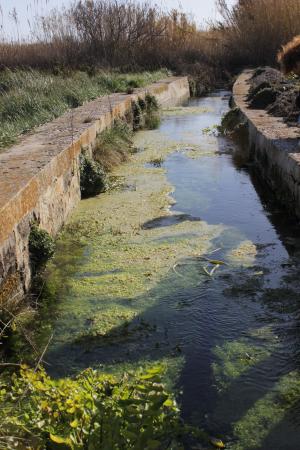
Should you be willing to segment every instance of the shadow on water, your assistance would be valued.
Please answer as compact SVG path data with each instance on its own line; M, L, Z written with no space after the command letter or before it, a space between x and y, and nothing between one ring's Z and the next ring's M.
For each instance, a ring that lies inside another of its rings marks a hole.
M144 229L149 229L162 227L166 227L186 221L201 221L201 219L200 218L191 216L187 214L173 214L175 215L171 215L159 217L152 220L144 223L141 228Z
M258 289L258 298L254 299L246 295L230 298L222 293L231 285L231 279L224 279L225 273L213 280L206 280L203 275L199 275L196 261L192 271L189 267L189 286L183 288L176 275L172 273L148 294L149 298L155 299L154 305L124 325L112 329L104 336L89 336L88 329L86 335L50 351L46 360L52 365L55 376L61 376L74 374L88 366L99 367L99 361L105 366L129 363L134 366L145 361L157 361L165 357L174 358L181 356L185 359L178 384L178 388L183 388L183 393L180 399L184 417L214 434L231 435L233 431L231 425L239 422L248 412L253 410L255 431L261 449L296 449L295 444L299 436L299 423L294 421L297 397L300 385L300 380L292 381L296 390L287 393L291 400L276 395L278 381L299 368L299 340L300 336L298 324L299 312L295 303L289 310L287 302L293 292L291 290L279 299L266 301L270 291ZM256 361L254 352L253 361L246 356L242 373L235 378L228 378L228 385L221 393L216 389L212 365L216 359L214 352L216 345L226 342L239 342L240 338L247 343L248 352L252 355L252 349L270 347L263 360ZM280 414L279 421L274 423L261 415L260 409L264 408L264 404L256 411L256 405L274 390L270 405L267 401L265 408L275 406L279 400L283 402L285 414ZM266 322L272 325L272 332L277 341L270 343L266 337L252 337L263 328ZM285 442L285 447L276 446L282 435L277 435L282 431L281 422L289 429L289 443ZM260 436L261 419L272 437ZM191 282L198 272L197 284ZM131 303L140 299L127 299ZM123 297L119 303L124 305Z
M170 154L164 162L168 180L175 188L173 196L176 201L172 216L162 216L143 223L142 229L148 230L197 221L204 221L210 225L223 224L223 231L211 243L216 252L213 257L228 263L219 267L212 278L203 271L204 261L196 257L178 261L177 267L149 291L135 298L114 297L113 302L117 307L136 309L137 314L103 334L93 331L94 319L93 315L100 305L110 304L111 298L84 298L82 318L74 320L72 308L69 313L68 333L58 338L47 354L50 374L60 376L74 374L88 366L100 367L135 367L145 361L159 361L165 358L182 359L183 364L177 381L183 417L214 434L221 434L232 450L295 450L299 448L300 424L298 419L300 391L300 327L300 239L297 221L289 216L279 207L271 194L255 176L254 168L238 155L239 148L226 138L207 138L201 134L201 129L215 125L227 108L227 102L220 93L200 100L191 100L190 105L204 108L204 113L166 117L159 131L183 145L191 141L213 152L194 159L180 151ZM71 241L66 247L58 250L63 256L47 283L45 295L50 309L44 308L49 323L57 327L65 327L66 320L59 325L59 315L64 313L55 306L73 293L68 287L68 278L96 276L100 281L106 272L85 273L79 270L81 262L88 257L88 251ZM234 263L229 253L245 240L255 244L255 261L247 265ZM69 251L71 255L66 268L63 255ZM164 235L160 239L167 242L174 238ZM90 309L91 313L85 317L85 312ZM187 232L185 237L193 237Z

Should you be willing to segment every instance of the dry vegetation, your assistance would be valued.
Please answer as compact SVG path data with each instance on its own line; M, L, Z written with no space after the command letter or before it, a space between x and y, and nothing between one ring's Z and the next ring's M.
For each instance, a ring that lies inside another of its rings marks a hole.
M276 55L280 48L300 32L300 0L239 0L234 8L227 8L225 0L218 0L219 9L223 17L223 21L217 28L220 37L219 42L219 54L226 68L240 68L246 66L270 65L273 66L276 62Z
M220 22L212 24L207 31L199 29L193 19L185 13L174 10L170 11L153 6L148 2L138 3L127 0L76 0L69 9L53 10L49 16L38 18L35 24L31 42L3 42L0 48L1 67L32 67L43 69L59 70L63 67L84 69L93 72L96 67L107 68L118 68L123 71L142 70L149 70L166 67L178 73L204 74L204 81L239 69L244 66L253 66L276 63L276 55L280 48L300 32L300 0L239 0L234 7L229 8L224 0L217 0L217 5L222 18Z
M293 71L296 74L300 76L300 35L296 36L284 46L278 55L278 61L280 64L282 71L287 74Z

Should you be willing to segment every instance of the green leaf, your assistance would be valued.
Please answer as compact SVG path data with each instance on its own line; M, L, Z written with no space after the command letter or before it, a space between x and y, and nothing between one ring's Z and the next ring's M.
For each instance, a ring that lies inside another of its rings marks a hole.
M70 424L71 427L73 428L77 428L79 424L78 420L76 419L74 419Z
M154 450L160 448L160 444L161 444L159 441L155 440L149 440L147 443L146 448L150 450Z
M50 433L50 439L54 442L58 444L64 444L71 445L71 442L69 438L65 438L55 435L54 435Z
M171 407L174 406L174 402L172 401L173 400L169 398L162 404L167 407Z

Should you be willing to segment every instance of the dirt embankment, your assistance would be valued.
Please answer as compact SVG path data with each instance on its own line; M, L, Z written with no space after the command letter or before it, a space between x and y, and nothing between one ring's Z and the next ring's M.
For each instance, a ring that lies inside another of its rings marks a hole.
M255 109L264 109L270 114L277 117L282 117L288 125L300 127L300 78L295 76L293 77L285 77L282 73L275 69L268 67L264 68L258 68L254 73L250 80L250 85L251 85L248 96L249 106Z

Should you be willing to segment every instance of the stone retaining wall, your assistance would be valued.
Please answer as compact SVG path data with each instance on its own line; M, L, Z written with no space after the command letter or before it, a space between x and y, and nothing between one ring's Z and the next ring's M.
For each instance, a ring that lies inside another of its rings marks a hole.
M300 219L300 129L296 127L290 127L285 124L283 119L271 116L265 110L249 109L246 99L250 87L249 80L253 72L246 71L240 75L235 84L233 90L233 97L234 105L239 108L240 112L241 121L246 121L248 125L248 131L249 137L248 142L250 158L254 161L256 169L260 176L274 192L279 201L289 209L294 214Z
M131 107L131 101L145 96L148 92L156 97L162 106L171 106L181 102L189 97L189 85L186 77L179 78L171 77L143 89L136 89L132 95L115 94L97 99L67 113L52 122L40 127L22 139L19 144L0 154L0 300L19 293L22 295L30 288L31 272L29 259L28 242L31 221L35 220L53 236L59 231L80 199L79 156L83 147L92 147L98 133L111 126L116 118L125 116Z

